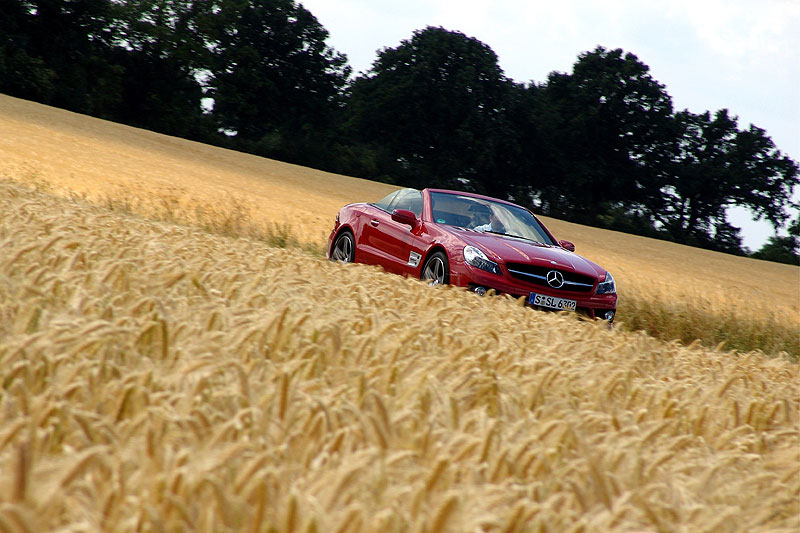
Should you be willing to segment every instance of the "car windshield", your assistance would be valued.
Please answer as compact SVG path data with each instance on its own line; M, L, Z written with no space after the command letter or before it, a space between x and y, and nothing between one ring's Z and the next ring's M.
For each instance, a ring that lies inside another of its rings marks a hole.
M516 206L483 198L475 198L468 196L450 193L430 192L433 219L436 223L452 225L481 232L501 234L551 245L555 243L537 219L526 209Z

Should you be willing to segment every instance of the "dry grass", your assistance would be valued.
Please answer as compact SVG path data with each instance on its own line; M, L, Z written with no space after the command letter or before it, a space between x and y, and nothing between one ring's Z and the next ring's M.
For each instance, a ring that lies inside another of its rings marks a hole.
M116 203L161 208L166 198L175 213L192 213L196 207L238 205L256 225L290 223L299 241L320 243L326 239L336 213L342 205L360 198L380 198L395 188L389 185L327 173L120 125L6 96L0 94L0 176L22 181L47 183L53 191L65 195L78 194L99 202L112 201Z
M628 330L643 330L653 336L667 341L677 339L688 345L696 340L711 348L723 344L727 348L741 351L760 350L770 354L787 353L796 360L800 357L800 267L728 255L630 235L547 219L547 223L559 235L567 235L578 243L578 252L586 255L612 271L616 280L620 298L618 316L621 327Z
M0 532L238 531L259 532L320 531L508 531L798 531L800 517L800 364L747 349L792 352L800 336L800 269L702 251L549 220L557 235L577 242L580 251L614 271L620 287L622 328L611 331L564 316L534 312L510 300L481 298L454 288L434 288L360 265L339 265L322 260L320 249L337 208L349 201L378 198L392 187L277 163L136 130L0 96L0 211ZM638 328L686 342L662 342L646 334L625 331ZM713 346L724 340L735 352L701 347L695 338Z
M645 335L611 331L564 316L534 312L511 300L482 298L451 288L432 288L359 265L337 265L292 248L283 250L249 238L236 239L164 222L156 222L0 182L0 472L0 530L13 531L796 531L800 524L799 365L755 353L734 354L660 342Z
M0 178L39 184L54 193L85 198L123 211L202 227L209 231L229 235L246 235L283 247L299 245L321 255L337 209L348 202L378 199L392 190L393 186L311 170L114 124L0 95ZM697 339L711 348L723 343L727 348L742 351L759 349L771 354L785 352L796 358L800 352L800 268L722 254L629 235L546 219L556 236L576 242L579 252L614 272L620 292L619 327L630 330L641 329L663 340L679 339L687 345Z

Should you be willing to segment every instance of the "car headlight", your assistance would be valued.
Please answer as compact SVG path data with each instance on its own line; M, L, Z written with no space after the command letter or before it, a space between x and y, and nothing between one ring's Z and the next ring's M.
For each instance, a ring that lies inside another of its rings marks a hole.
M612 275L607 272L604 281L598 284L596 294L612 294L616 292L615 282Z
M499 265L495 262L488 259L484 252L473 246L466 246L463 252L465 261L472 266L501 276L501 271Z

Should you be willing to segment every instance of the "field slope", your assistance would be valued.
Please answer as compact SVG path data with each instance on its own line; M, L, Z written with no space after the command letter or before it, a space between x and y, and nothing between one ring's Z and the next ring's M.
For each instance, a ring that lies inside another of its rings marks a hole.
M377 198L393 187L283 164L158 135L0 96L0 473L0 531L248 531L454 532L471 531L798 531L800 523L800 368L791 355L798 342L798 268L727 256L549 220L557 234L618 274L627 323L616 329L523 308L513 299L488 298L386 274L375 267L333 264L319 254L335 210L348 201ZM746 341L777 355L703 347L720 340ZM690 333L683 343L660 340L633 328L635 323L669 340L673 323ZM289 235L307 247L286 247Z
M348 202L377 200L395 188L389 185L308 169L128 127L0 95L0 178L38 184L62 195L79 195L123 210L199 226L222 228L229 233L273 236L280 242L296 240L321 254L337 210ZM574 241L579 252L611 270L617 281L620 294L619 324L627 330L642 330L665 340L679 339L687 344L697 340L712 347L724 342L727 348L746 351L759 349L771 354L785 352L800 357L800 271L798 267L733 256L545 218L557 237Z
M702 350L521 308L516 301L483 298L452 288L432 288L359 265L340 266L302 252L139 218L0 182L0 472L0 528L4 531L737 531L797 531L800 487L798 420L800 366L780 358Z

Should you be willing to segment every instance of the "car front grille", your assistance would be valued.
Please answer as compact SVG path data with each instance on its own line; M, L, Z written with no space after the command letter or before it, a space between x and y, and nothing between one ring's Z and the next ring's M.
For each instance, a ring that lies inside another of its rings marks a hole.
M588 293L593 289L595 282L595 278L576 273L544 266L539 266L522 263L508 263L506 266L511 276L517 279L533 284L553 288L547 281L547 273L554 270L563 274L564 280L564 285L557 290Z

